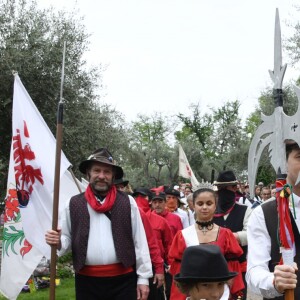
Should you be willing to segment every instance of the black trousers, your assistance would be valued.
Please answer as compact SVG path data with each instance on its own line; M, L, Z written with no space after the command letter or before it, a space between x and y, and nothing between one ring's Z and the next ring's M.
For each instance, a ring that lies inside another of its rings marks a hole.
M167 300L171 299L170 298L170 295L171 289L173 278L171 274L169 273L165 273L165 277L166 289L166 296Z
M163 286L157 288L157 283L155 284L153 284L153 277L149 279L149 291L150 289L149 295L147 300L164 300L166 299L165 295L165 291Z
M247 298L247 287L246 276L246 272L242 272L242 276L245 287L243 290L243 300L246 300Z
M124 275L109 277L95 277L78 274L75 275L75 280L76 300L136 300L137 298L137 278L136 273L132 272Z

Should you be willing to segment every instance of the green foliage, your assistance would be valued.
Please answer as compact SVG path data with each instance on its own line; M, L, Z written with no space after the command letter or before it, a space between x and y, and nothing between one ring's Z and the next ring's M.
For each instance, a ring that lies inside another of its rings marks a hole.
M256 110L250 115L243 126L240 117L240 104L238 100L225 102L222 106L210 109L209 113L203 113L199 103L190 105L190 115L178 114L177 118L164 116L160 113L155 113L151 116L141 114L130 126L125 123L123 115L102 101L102 77L106 69L101 65L88 68L84 56L89 49L89 36L83 24L81 16L75 11L68 13L64 11L56 11L52 8L48 9L40 9L36 0L0 0L0 74L1 78L0 93L0 144L0 171L1 177L0 196L3 200L6 192L6 181L10 149L13 81L12 70L17 71L28 92L54 135L56 131L56 113L60 87L62 52L64 40L67 44L65 69L64 104L63 149L67 157L75 167L75 176L80 177L77 168L78 164L98 147L108 147L119 165L123 167L125 175L133 186L153 186L178 183L178 152L176 141L182 145L197 178L210 181L213 174L230 167L240 176L244 176L247 169L248 150L251 138L261 121L260 114L271 115L274 110L272 89L268 88L262 91ZM298 102L290 84L284 88L284 111L289 115L295 114ZM299 22L295 27L295 34L286 44L294 62L299 61L300 27ZM263 172L264 168L260 168L258 176L265 176ZM178 130L179 122L183 127Z
M288 52L289 56L293 65L299 63L300 59L300 26L299 17L297 18L294 19L297 20L296 23L290 24L290 28L291 26L293 29L293 33L287 40L285 44L285 47ZM298 11L298 14L299 16L300 8L299 6L295 6L296 10L295 8L294 12Z
M197 104L192 104L191 103L190 108L192 112L192 118L185 116L184 115L180 113L178 117L182 122L184 126L181 134L177 133L177 138L182 138L184 137L184 133L188 134L189 133L193 133L204 150L206 150L207 146L207 141L213 132L213 123L212 116L208 114L205 114L201 115L200 103Z
M237 172L237 175L243 173L247 168L247 153L249 145L249 138L241 124L242 124L239 115L240 104L238 100L227 102L219 108L211 108L209 113L201 114L200 104L190 106L191 111L191 117L188 116L178 115L179 119L183 122L183 127L181 131L176 132L176 140L181 143L184 149L190 164L197 178L203 179L211 182L214 172L216 173L224 169L230 168Z
M247 136L253 137L255 133L256 130L261 123L261 114L259 109L257 107L256 110L250 114L246 121L245 130Z
M70 252L58 258L57 263L57 277L62 279L63 278L69 278L74 277L74 273L73 269L70 269L70 265L72 265L72 253Z
M288 115L292 115L296 112L298 105L298 100L293 88L292 84L290 84L283 87L283 108L284 112ZM259 111L266 115L270 115L274 112L275 106L273 94L273 89L271 88L267 88L261 92L261 95L258 100L259 102L259 107L258 111Z
M131 183L134 187L141 186L151 187L166 184L170 184L173 180L175 164L174 161L174 150L172 146L170 146L174 129L178 123L171 118L168 118L160 113L155 113L151 116L139 115L137 121L133 122L129 133L131 140L129 146L131 151L126 155L125 170L128 165L128 170L126 173L126 177L130 176ZM178 162L178 154L176 160Z
M72 262L72 253L70 252L64 255L59 257L58 259L58 263L63 264L67 263Z
M55 293L56 299L75 299L75 287L74 278L64 278L63 280L62 278L60 285L56 287ZM18 300L48 300L49 298L49 288L45 288L47 289L36 290L35 292L31 293L20 293L17 299ZM5 297L1 296L0 295L0 299L6 299Z
M272 166L269 162L265 160L265 161L261 162L263 163L259 166L258 171L257 177L256 179L256 183L261 182L263 182L265 186L266 186L272 183L275 183L276 179L276 174Z
M1 177L0 184L0 216L4 210L5 204L4 200L6 196L7 181L6 183L5 178L5 177L7 173L7 163L4 162L4 160L0 159L0 179ZM0 138L1 140L1 136Z
M74 277L72 270L69 269L62 265L58 265L57 271L56 273L58 278L62 279L66 278L70 278Z
M12 94L13 81L12 70L17 71L26 89L52 132L56 134L56 120L57 104L59 99L61 74L63 43L66 42L65 78L63 94L64 101L63 151L75 167L93 151L98 147L106 146L118 157L125 153L127 149L124 140L124 121L122 115L108 105L101 104L99 92L102 87L102 74L104 69L101 65L88 68L83 56L88 51L89 43L89 35L86 31L81 18L76 11L68 13L64 11L56 11L52 8L48 9L40 9L36 0L0 0L0 72L1 76L0 95L0 130L1 134L0 139L1 146L0 155L4 165L0 165L0 171L4 173L3 179L7 176L11 135ZM0 187L6 189L6 180L4 185Z

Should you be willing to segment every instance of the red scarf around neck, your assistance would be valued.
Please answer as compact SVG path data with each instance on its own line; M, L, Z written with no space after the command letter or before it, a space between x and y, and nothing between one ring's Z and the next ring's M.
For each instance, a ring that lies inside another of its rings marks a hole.
M137 206L141 209L142 209L144 213L146 213L150 211L150 208L149 203L147 199L140 195L138 195L135 200L136 200Z
M105 202L102 204L98 201L97 200L97 199L91 188L90 184L89 184L85 192L85 197L92 208L96 211L100 213L106 212L111 210L114 204L116 197L116 195L117 191L115 186L113 185L108 192L105 198Z

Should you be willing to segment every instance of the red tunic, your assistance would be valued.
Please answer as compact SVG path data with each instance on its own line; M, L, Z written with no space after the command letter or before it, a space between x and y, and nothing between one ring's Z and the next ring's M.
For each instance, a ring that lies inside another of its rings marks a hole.
M149 210L149 211L145 213L155 233L162 257L167 264L169 264L168 256L169 250L171 246L173 238L173 236L170 228L166 220L162 217L154 213Z
M164 274L164 263L160 250L156 236L152 227L145 213L140 209L139 209L141 217L145 232L148 244L150 255L151 261L154 268L156 274Z
M229 271L239 272L238 274L234 279L230 292L234 294L243 289L244 285L241 272L241 267L239 261L236 259L244 253L233 234L228 228L219 227L218 235L216 241L209 243L211 244L215 244L219 246L223 254L228 261L229 258L228 265ZM190 246L199 244L199 242L195 225L192 225L177 233L173 241L169 254L169 258L171 265L170 272L173 276L178 273L180 273L180 269L182 256L185 249ZM170 300L185 300L187 296L181 293L173 282L172 284Z
M168 223L172 232L173 237L175 236L177 232L183 229L183 225L182 224L181 219L179 216L172 213L167 210L166 210L162 213L158 215L162 217L168 222ZM156 213L155 210L154 213Z

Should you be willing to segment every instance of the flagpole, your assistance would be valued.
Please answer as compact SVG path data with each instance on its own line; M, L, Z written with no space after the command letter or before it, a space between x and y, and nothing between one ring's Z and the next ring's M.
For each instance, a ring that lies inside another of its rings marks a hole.
M65 58L66 42L64 42L63 54L62 69L61 77L60 96L60 100L58 104L57 117L56 142L56 154L55 165L54 184L53 203L52 226L52 230L57 230L58 224L59 195L60 183L60 170L61 160L62 138L63 114L63 92L64 76ZM55 300L55 288L56 270L57 246L53 245L51 248L51 252L50 275L50 289L49 300Z
M82 193L82 190L78 183L73 171L71 167L68 169L71 174L72 178L73 178L74 182L76 185L80 193Z

